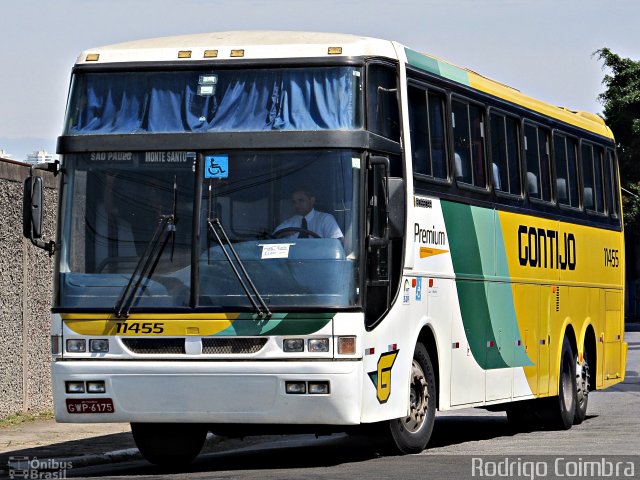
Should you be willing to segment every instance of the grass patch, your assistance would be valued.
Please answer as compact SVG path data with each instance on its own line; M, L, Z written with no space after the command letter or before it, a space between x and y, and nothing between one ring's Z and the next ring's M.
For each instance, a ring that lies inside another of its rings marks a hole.
M3 428L15 425L19 425L24 423L28 423L44 419L46 420L54 418L54 415L52 411L35 414L23 414L21 413L2 418L0 418L0 428Z

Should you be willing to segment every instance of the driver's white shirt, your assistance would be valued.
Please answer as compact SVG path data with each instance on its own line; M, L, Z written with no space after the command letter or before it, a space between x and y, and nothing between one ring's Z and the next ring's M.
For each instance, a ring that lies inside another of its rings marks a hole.
M307 229L317 234L323 238L342 238L343 234L340 229L334 217L330 214L318 211L312 209L305 217L307 221ZM285 228L300 228L303 216L299 215L294 215L279 225L274 231L274 233ZM289 235L286 235L286 238L298 238L299 232L293 232Z

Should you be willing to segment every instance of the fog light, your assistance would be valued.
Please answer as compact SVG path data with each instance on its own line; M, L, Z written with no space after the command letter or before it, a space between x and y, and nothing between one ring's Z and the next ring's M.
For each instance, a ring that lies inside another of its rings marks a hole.
M73 394L85 393L85 387L84 382L78 381L69 381L65 382L66 393Z
M93 339L89 341L89 351L93 353L109 353L109 339Z
M308 351L316 353L321 352L329 352L329 338L322 338L320 339L308 339Z
M356 346L356 336L346 336L344 337L338 337L338 354L344 354L342 355L351 354L355 354Z
M86 341L83 339L68 339L66 343L66 348L67 352L74 353L82 353L86 352Z
M308 387L308 393L311 394L329 394L329 382L309 382Z
M104 381L88 381L86 385L87 387L87 393L105 393L106 389Z
M306 383L304 382L286 382L285 385L285 390L287 394L305 394L306 392Z
M304 352L304 339L285 339L283 342L283 348L285 352Z

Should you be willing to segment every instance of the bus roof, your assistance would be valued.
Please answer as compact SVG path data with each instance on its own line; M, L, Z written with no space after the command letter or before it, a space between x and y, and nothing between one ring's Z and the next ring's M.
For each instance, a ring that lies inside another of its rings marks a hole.
M234 31L155 38L122 43L95 48L82 52L75 65L120 63L127 62L150 62L220 60L235 61L239 58L250 59L346 57L378 56L403 61L414 67L445 78L561 121L609 138L613 138L612 132L598 115L588 112L573 111L563 107L554 106L524 94L513 88L483 76L471 70L444 61L432 56L414 51L396 42L347 34L283 31Z

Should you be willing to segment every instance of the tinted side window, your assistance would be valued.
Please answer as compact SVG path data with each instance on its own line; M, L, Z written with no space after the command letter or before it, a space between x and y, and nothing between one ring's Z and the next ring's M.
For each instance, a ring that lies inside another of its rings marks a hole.
M498 114L492 113L490 117L491 127L492 162L490 168L494 189L519 196L521 192L519 161L520 156L519 143L519 128L518 121L513 118Z
M445 113L445 99L444 95L432 92L429 92L428 97L429 123L430 145L431 157L433 176L437 178L444 179L448 178L447 163L447 151Z
M389 66L373 64L368 66L367 75L367 101L368 129L373 132L393 140L399 143L400 127L399 112L397 90L397 78L395 69Z
M549 133L547 130L530 124L526 124L524 133L526 162L527 170L526 180L529 196L535 198L545 201L551 201L551 177L549 157L550 150Z
M594 148L592 144L583 143L581 150L582 169L583 181L583 196L585 209L597 213L604 213L603 185L602 174L602 152L600 148Z
M454 100L452 104L452 120L454 140L454 170L456 179L460 182L483 188L486 188L484 133L484 112L480 107L460 101Z
M448 179L446 163L447 156L446 154L445 101L444 95L433 92L428 92L422 88L409 85L409 119L411 135L413 166L414 172L440 179Z
M609 214L613 217L618 217L619 213L618 180L616 159L612 150L607 149L605 169L606 173L605 188L606 186L606 194L609 207Z
M409 121L412 151L413 167L413 172L432 176L431 162L429 160L429 128L427 104L427 92L420 88L409 85L408 92L408 101Z
M577 169L577 158L576 154L577 144L575 140L557 133L554 137L554 150L556 169L556 190L558 202L562 205L579 208Z

